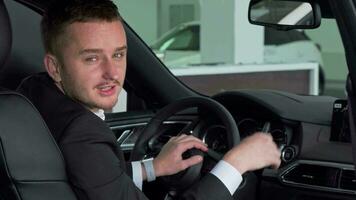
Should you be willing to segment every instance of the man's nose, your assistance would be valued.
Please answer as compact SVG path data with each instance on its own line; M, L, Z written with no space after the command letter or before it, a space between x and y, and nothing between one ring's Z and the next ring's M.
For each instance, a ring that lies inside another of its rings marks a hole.
M103 75L105 79L112 80L117 80L119 77L118 67L117 64L116 64L112 61L110 59L106 59L104 63L103 64Z

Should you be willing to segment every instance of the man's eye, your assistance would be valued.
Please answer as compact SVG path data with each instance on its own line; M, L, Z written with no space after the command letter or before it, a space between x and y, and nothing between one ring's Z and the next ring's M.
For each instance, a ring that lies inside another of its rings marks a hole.
M98 57L96 56L93 56L85 58L85 62L91 63L94 62L98 61Z
M122 57L126 54L123 52L118 52L113 55L113 57L117 59L123 58Z

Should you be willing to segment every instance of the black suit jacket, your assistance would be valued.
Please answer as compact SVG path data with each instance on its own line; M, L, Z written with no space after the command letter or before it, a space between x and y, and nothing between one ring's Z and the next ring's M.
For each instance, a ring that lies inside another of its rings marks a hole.
M23 81L17 90L26 96L35 106L39 111L47 124L53 136L57 142L61 150L66 163L68 177L70 182L73 186L75 192L80 200L89 199L94 200L147 199L144 195L134 184L125 169L125 162L123 158L121 150L116 146L116 138L104 121L103 121L90 111L77 102L63 94L55 85L51 78L45 73L41 73L28 78ZM208 174L198 183L193 186L182 195L181 199L232 199L226 187L214 175Z

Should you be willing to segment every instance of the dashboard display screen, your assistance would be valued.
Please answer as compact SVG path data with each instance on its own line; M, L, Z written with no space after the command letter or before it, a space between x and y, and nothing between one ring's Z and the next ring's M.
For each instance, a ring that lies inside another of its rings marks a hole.
M330 140L333 141L343 142L347 143L351 143L351 138L349 124L348 115L348 111L347 100L343 99L339 99L334 102L333 107L332 121L331 128L331 136Z

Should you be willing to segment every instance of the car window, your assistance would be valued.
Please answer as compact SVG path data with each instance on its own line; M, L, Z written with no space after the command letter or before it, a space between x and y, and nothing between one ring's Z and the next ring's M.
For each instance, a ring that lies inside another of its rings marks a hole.
M210 96L226 90L249 89L274 89L306 95L329 95L345 99L345 82L347 71L345 55L335 20L331 19L323 19L320 28L313 30L300 30L280 31L270 28L266 28L249 24L247 16L247 9L248 3L233 2L216 2L192 0L184 0L180 1L168 0L163 1L159 0L150 3L143 1L115 1L119 6L120 12L128 23L152 49L155 53L179 80L198 92ZM144 16L138 17L132 13L142 12ZM300 20L310 20L307 16L299 16Z
M160 50L189 50L190 44L192 40L193 37L191 32L189 30L185 30L180 32L179 33L166 41L165 41L159 49Z
M171 50L192 51L199 51L200 37L200 27L197 25L193 25L189 26L184 26L176 30L174 30L152 45L151 46L152 49L160 51Z

